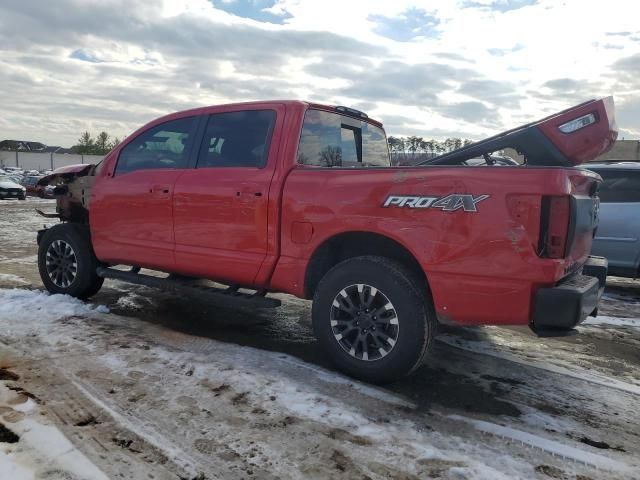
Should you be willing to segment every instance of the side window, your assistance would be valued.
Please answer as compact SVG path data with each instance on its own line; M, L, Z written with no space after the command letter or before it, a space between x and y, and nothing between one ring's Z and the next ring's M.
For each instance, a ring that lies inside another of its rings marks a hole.
M187 117L158 125L142 133L123 148L120 153L114 175L122 174L144 169L173 169L186 167L188 160L188 151L186 147L197 117Z
M331 112L310 109L306 112L298 150L297 160L299 164L327 167L383 167L390 166L390 161L386 137L382 129L361 120Z
M210 115L199 151L197 164L196 168L237 167L255 167L260 168L266 165L273 128L275 124L276 112L272 110L254 110L222 113Z
M640 172L599 170L598 173L603 177L603 181L598 191L601 202L606 203L640 203Z

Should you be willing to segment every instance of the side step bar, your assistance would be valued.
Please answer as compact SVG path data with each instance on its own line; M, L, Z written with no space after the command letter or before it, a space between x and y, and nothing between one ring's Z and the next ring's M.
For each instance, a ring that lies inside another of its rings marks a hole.
M140 285L156 288L175 293L187 294L206 295L213 300L237 306L251 306L255 308L275 308L281 305L281 301L277 299L264 296L258 292L254 294L240 293L236 287L222 288L217 288L194 284L182 279L168 278L157 277L138 273L138 269L134 268L130 271L124 271L106 267L98 267L96 271L97 275L103 278L107 278Z

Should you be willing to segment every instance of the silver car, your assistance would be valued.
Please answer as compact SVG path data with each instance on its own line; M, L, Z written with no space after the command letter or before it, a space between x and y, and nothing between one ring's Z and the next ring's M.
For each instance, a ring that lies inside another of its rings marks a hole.
M607 257L609 264L609 275L637 278L639 274L640 264L640 162L608 162L603 163L584 165L583 167L600 174L604 180L599 189L600 207L599 223L592 249L592 255Z

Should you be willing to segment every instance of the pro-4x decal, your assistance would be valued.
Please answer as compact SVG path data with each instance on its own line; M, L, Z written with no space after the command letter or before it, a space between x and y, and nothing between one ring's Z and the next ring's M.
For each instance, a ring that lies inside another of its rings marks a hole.
M445 197L417 196L393 195L389 195L383 204L385 208L393 207L419 209L430 208L435 208L450 212L461 210L465 212L478 212L476 205L487 198L491 195L483 195L475 196L468 194L451 194Z

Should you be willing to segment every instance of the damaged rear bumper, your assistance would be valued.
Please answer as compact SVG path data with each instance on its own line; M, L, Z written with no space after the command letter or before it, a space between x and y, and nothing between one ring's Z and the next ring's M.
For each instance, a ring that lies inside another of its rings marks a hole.
M565 333L583 321L589 316L597 314L597 308L605 286L608 264L607 260L603 257L589 257L581 272L563 280L553 287L540 288L535 295L534 314L530 327L537 335L546 336Z

